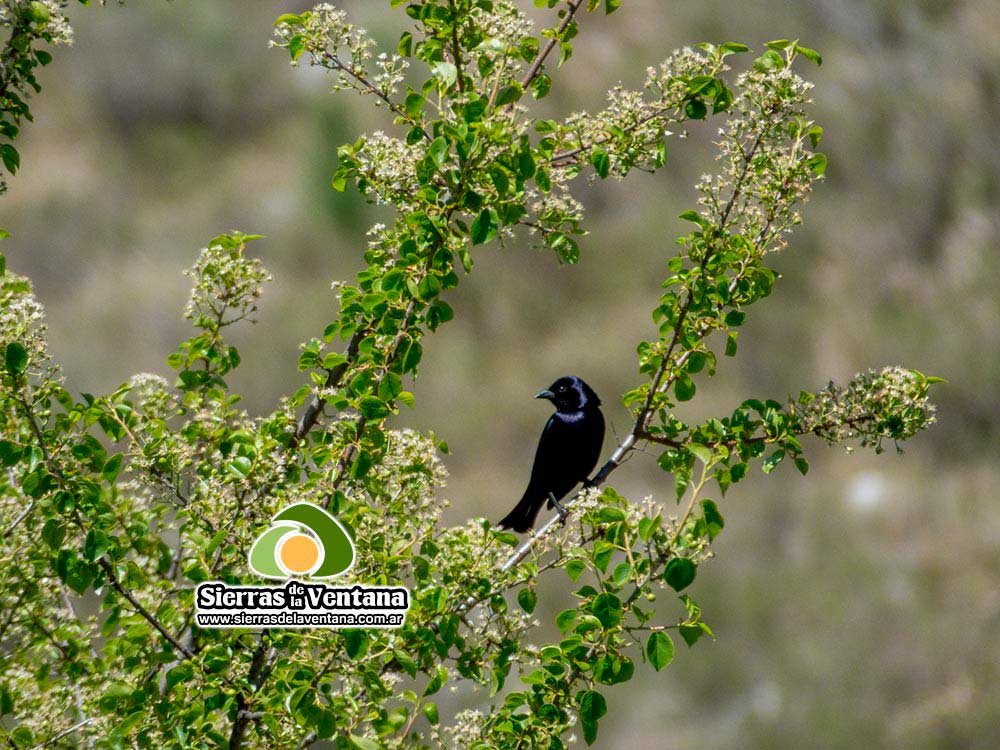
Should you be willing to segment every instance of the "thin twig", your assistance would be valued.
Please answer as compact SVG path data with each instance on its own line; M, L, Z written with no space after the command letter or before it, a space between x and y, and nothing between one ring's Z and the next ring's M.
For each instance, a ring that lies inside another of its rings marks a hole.
M522 89L526 89L538 74L547 57L561 40L564 33L572 21L583 0L568 0L568 9L556 32L536 57L522 79L521 83Z
M75 732L94 721L94 718L85 718L85 719L55 735L49 739L35 746L33 750L40 750L53 744L59 740Z

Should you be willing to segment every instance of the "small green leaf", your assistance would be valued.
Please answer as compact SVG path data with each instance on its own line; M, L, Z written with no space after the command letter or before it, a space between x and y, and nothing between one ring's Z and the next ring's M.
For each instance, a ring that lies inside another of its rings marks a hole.
M123 461L123 454L118 453L110 457L104 465L102 472L102 476L109 484L113 484L120 473Z
M437 78L448 88L457 81L457 67L451 62L442 61L435 63L432 67L432 73Z
M682 402L691 400L696 392L696 387L692 379L686 372L681 372L675 384L674 389L677 400Z
M27 349L20 343L15 341L8 343L5 352L5 363L7 371L12 377L18 377L24 373L27 368L29 359Z
M731 357L736 355L738 347L737 341L738 337L738 332L730 332L727 337L725 349L725 356Z
M524 588L519 591L517 596L518 604L525 612L529 614L533 613L537 603L537 593L532 589Z
M439 722L439 712L436 704L432 702L428 702L422 705L421 710L424 715L432 725L437 725Z
M489 242L496 237L499 227L499 221L497 213L495 209L485 209L478 214L472 225L470 232L470 239L474 245L484 244Z
M428 153L436 165L440 168L446 160L449 149L449 143L442 135L433 140L428 149Z
M579 695L579 712L585 741L589 747L595 742L598 730L598 722L607 712L607 706L604 697L599 693L593 690L586 690Z
M291 37L288 42L288 51L292 60L297 60L305 49L305 40L302 34L298 34Z
M827 167L827 158L824 154L816 152L807 160L807 164L817 176L821 176L825 174Z
M369 421L373 421L381 419L389 415L390 411L387 405L379 398L375 396L365 396L359 405L359 410L364 418Z
M818 66L822 66L822 58L819 52L813 49L796 44L794 48L796 52L800 54Z
M707 108L705 104L701 99L696 97L689 100L685 105L685 113L688 118L696 120L704 119L707 114Z
M584 561L578 558L574 558L567 563L564 569L571 581L575 582L586 569L586 565Z
M695 578L696 572L696 567L693 561L687 558L676 557L670 560L666 567L664 574L664 579L674 590L679 592L691 584Z
M621 622L623 610L621 601L616 595L609 593L604 593L597 596L594 601L592 608L593 615L598 618L606 630L616 626Z
M498 91L495 103L495 107L501 107L519 100L523 94L523 90L519 83L503 87Z
M610 167L610 159L608 155L605 151L598 149L591 155L591 162L598 175L603 179L608 176Z
M709 539L714 540L724 527L724 520L715 502L707 499L701 501L704 518L708 531Z
M671 663L674 655L674 645L672 640L666 632L656 631L651 634L647 642L645 650L646 655L650 663L656 671L660 671Z
M785 454L785 450L777 450L765 459L763 463L763 472L766 474L770 474L784 458Z
M368 738L353 734L349 734L349 738L351 742L357 750L380 750L379 744L373 740Z

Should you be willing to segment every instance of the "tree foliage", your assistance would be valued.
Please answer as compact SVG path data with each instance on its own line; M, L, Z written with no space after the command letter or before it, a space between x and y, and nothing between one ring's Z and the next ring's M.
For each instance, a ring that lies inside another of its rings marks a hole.
M4 354L0 408L0 533L4 537L0 570L0 728L11 746L301 747L329 737L340 747L564 747L577 730L588 745L595 741L614 685L630 680L640 662L659 672L671 664L677 636L689 646L712 632L689 590L724 524L719 498L757 466L766 474L787 462L806 473L803 436L876 448L911 437L934 420L926 395L935 378L892 367L785 402L749 399L723 417L686 425L672 410L695 397L723 356L734 356L749 307L770 295L779 276L768 264L800 219L798 209L825 171L821 128L807 116L810 85L796 73L802 59L819 64L818 53L789 39L772 42L755 58L744 44L704 44L673 53L634 89L612 88L605 109L554 119L533 116L533 104L557 84L557 67L570 61L583 12L614 12L616 0L535 0L555 12L550 27L537 30L512 0L391 0L408 20L394 51L384 52L340 10L327 4L277 19L274 41L292 60L329 70L335 88L352 90L394 113L394 132L366 134L340 148L332 189L353 189L395 211L391 224L372 226L355 281L334 284L340 311L300 351L304 384L265 416L247 415L226 379L242 360L226 329L253 317L269 273L250 252L259 236L233 232L210 240L189 273L194 286L185 312L195 331L167 360L176 381L142 373L107 395L72 394L46 351L42 310L27 279L0 267L0 345ZM446 296L473 267L481 245L531 242L572 265L583 251L584 207L571 192L576 184L664 169L672 133L706 118L718 129L716 170L698 181L694 206L680 214L692 228L664 258L663 294L653 305L653 336L637 345L639 383L622 397L635 423L586 490L573 499L565 523L555 516L524 544L480 518L452 527L441 524L444 444L434 436L390 427L392 417L415 400L411 389L428 336L455 317ZM304 499L330 509L353 532L358 556L349 581L407 584L414 596L405 626L397 630L204 630L192 626L193 587L201 581L254 582L245 562L254 537L278 509ZM658 447L668 501L630 501L605 484L612 473L640 446ZM574 586L556 620L560 641L535 643L536 584L542 575L566 576ZM2 19L13 34L53 43L52 23L65 24L58 4L7 1ZM477 690L482 708L447 715L437 703L440 690L461 685ZM3 53L5 88L9 73L46 59L40 50L12 40ZM24 115L7 90L4 100L5 123Z

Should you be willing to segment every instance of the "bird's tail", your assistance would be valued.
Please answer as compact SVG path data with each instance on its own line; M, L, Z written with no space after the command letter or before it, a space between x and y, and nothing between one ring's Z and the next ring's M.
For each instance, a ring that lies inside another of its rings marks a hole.
M510 529L516 532L521 533L528 531L533 527L536 516L544 500L529 488L511 512L498 522L498 527Z

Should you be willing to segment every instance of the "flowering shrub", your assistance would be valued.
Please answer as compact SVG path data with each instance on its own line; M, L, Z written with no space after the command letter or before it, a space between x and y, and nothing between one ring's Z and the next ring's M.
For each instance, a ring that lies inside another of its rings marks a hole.
M771 293L778 276L767 264L800 219L799 208L825 170L820 128L807 117L809 84L795 72L801 58L819 63L819 54L793 41L773 41L733 79L729 60L750 50L734 43L683 49L648 71L640 89L613 88L606 109L552 120L532 116L532 105L554 86L554 62L569 62L582 11L616 11L619 0L543 0L556 14L553 26L536 31L513 0L391 0L410 20L393 54L385 53L341 11L328 4L277 19L274 41L293 61L329 69L336 89L350 89L393 111L395 131L368 134L340 148L333 189L349 188L397 210L391 224L373 226L355 282L335 284L340 312L301 349L304 384L264 417L246 414L225 379L242 361L226 329L252 317L269 274L249 252L256 235L228 234L211 240L189 272L194 288L184 313L196 330L168 359L177 381L139 374L107 396L72 395L46 351L43 312L27 280L1 267L0 522L0 728L10 746L304 747L328 737L339 747L563 747L575 737L594 743L610 687L629 680L640 662L660 671L671 663L677 637L692 646L711 629L687 591L725 524L718 499L759 465L767 474L786 461L807 472L803 436L876 448L911 436L934 421L927 391L936 380L899 367L861 375L845 387L803 393L793 402L747 400L727 416L687 425L672 413L715 373L720 356L734 356L748 308ZM389 426L401 406L411 405L426 334L454 318L446 294L473 270L477 247L529 237L568 264L578 260L586 210L571 192L578 179L600 180L664 168L671 131L710 117L718 121L718 169L699 180L697 206L680 214L692 227L665 261L664 294L653 304L654 336L638 344L639 384L623 396L635 423L586 489L524 543L480 518L452 528L441 524L444 445L435 437ZM193 588L202 580L254 583L246 564L249 547L275 511L302 499L326 507L353 531L358 555L346 581L408 585L413 595L405 626L396 630L210 630L193 626ZM57 4L5 0L0 20L16 37L4 51L4 117L17 119L24 60L48 58L31 44L69 39ZM637 503L605 484L630 453L645 445L658 447L669 489ZM575 586L556 619L561 641L536 643L536 585L541 576L566 576ZM438 705L437 692L460 684L479 692L482 709L449 715Z

